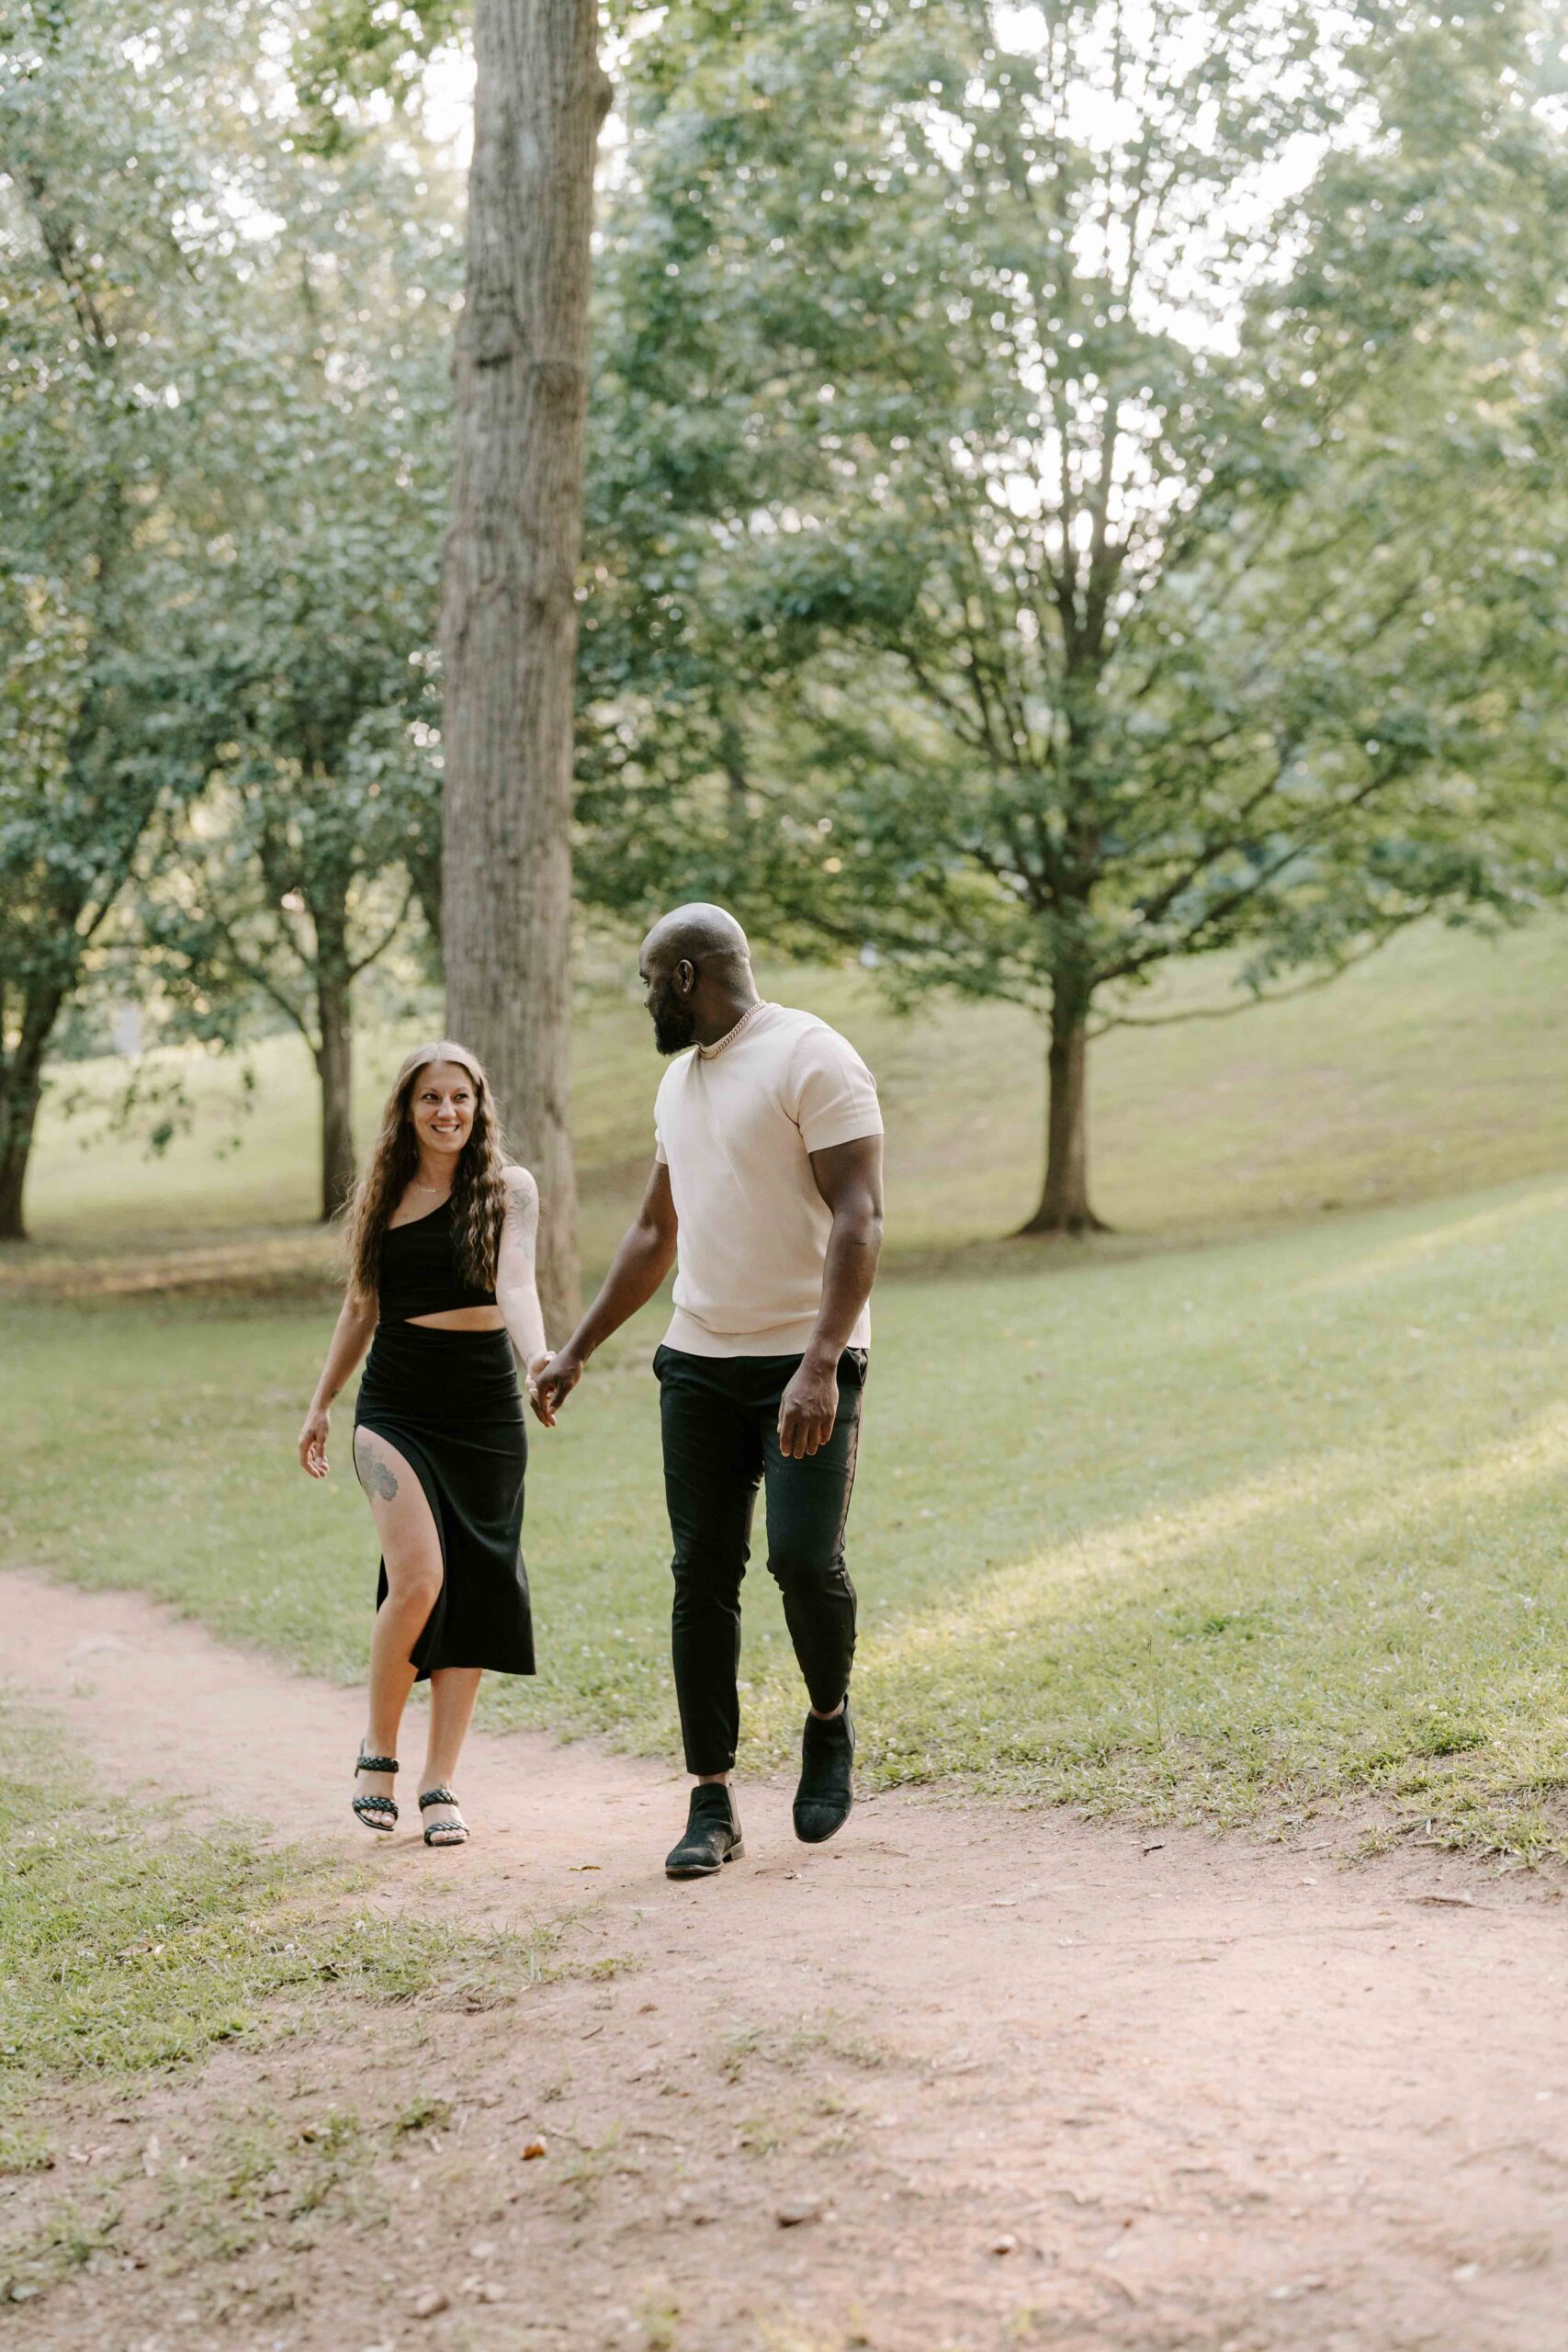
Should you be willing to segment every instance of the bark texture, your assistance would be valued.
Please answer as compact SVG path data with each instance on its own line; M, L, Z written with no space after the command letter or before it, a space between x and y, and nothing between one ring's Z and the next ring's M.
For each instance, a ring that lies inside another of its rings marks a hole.
M564 1340L579 1311L575 1188L570 1131L572 741L589 341L590 246L595 147L610 91L596 57L596 0L476 0L476 141L470 177L466 305L456 356L456 472L442 624L446 695L443 922L449 1031L486 1063L513 1151L534 1170L541 1192L538 1285L551 1342Z
M355 1164L352 1125L352 1069L353 1049L352 975L348 948L346 889L339 888L327 900L312 902L312 916L316 937L316 985L319 1044L313 1048L321 1099L321 1220L330 1222L343 1209L355 1182Z
M1047 1048L1046 1169L1041 1201L1033 1216L1020 1230L1024 1234L1079 1233L1108 1230L1089 1205L1087 1172L1087 1045L1088 1002L1077 990L1064 987L1058 990L1052 1012Z

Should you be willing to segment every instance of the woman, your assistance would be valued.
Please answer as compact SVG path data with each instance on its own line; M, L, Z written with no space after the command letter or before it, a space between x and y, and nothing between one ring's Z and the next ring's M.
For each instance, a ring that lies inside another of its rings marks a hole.
M419 1046L404 1059L348 1216L350 1270L346 1296L299 1442L300 1464L311 1477L326 1477L330 1406L370 1345L355 1412L353 1458L380 1539L382 1560L371 1653L368 1726L356 1768L353 1811L370 1829L391 1831L399 1812L392 1790L401 1715L415 1679L431 1680L428 1750L418 1798L427 1846L460 1845L469 1836L451 1785L483 1669L531 1675L535 1667L529 1595L520 1543L527 1442L513 1348L533 1374L548 1357L534 1272L539 1195L529 1171L506 1163L491 1091L478 1059L449 1039ZM555 1418L534 1399L536 1415L548 1427Z

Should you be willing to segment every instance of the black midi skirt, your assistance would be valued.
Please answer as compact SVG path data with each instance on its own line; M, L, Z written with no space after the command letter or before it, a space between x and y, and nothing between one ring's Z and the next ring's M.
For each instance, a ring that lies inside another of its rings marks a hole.
M358 1391L355 1426L371 1430L406 1459L423 1488L439 1536L445 1572L440 1594L411 1654L419 1679L445 1668L475 1668L525 1676L536 1671L531 1611L521 1539L526 1454L526 1429L511 1340L506 1332L456 1331L398 1323L378 1325ZM376 1597L378 1610L389 1590L383 1561Z

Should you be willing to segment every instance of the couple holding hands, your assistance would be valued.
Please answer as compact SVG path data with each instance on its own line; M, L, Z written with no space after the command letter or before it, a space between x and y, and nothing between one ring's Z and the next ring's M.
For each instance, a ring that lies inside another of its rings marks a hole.
M882 1218L882 1125L874 1080L852 1046L815 1016L760 1000L741 926L721 908L694 904L664 916L644 941L639 968L659 1052L674 1058L657 1092L655 1160L642 1204L592 1304L566 1344L549 1352L534 1279L538 1191L527 1170L507 1164L484 1073L474 1057L449 1040L419 1047L405 1059L350 1213L348 1291L299 1442L302 1467L324 1477L329 1407L369 1347L355 1414L354 1457L382 1546L367 1730L356 1770L354 1812L375 1830L396 1825L397 1733L414 1680L432 1682L428 1755L418 1799L427 1845L461 1844L468 1835L451 1785L482 1671L533 1672L532 1617L520 1542L527 1441L513 1352L524 1361L535 1417L550 1427L596 1348L676 1273L671 1325L652 1363L660 1385L665 1487L673 1544L672 1658L686 1765L694 1781L685 1830L665 1861L671 1878L708 1876L744 1850L730 1779L739 1736L739 1595L759 1486L765 1493L768 1556L809 1698L794 1821L803 1841L829 1839L852 1810L853 1733L847 1693L855 1637L855 1595L843 1561Z

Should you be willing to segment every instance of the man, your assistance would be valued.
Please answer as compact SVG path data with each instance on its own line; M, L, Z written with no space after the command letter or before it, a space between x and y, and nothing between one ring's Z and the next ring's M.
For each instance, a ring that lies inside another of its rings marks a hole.
M842 1554L869 1343L869 1304L882 1228L882 1123L873 1078L851 1046L817 1017L760 1000L743 930L724 909L694 903L663 917L643 943L639 967L659 1052L676 1057L657 1093L655 1163L642 1204L592 1306L532 1385L545 1410L559 1408L595 1348L654 1295L675 1261L674 1316L653 1365L660 1381L666 1495L673 1539L672 1655L686 1764L694 1780L686 1830L665 1864L672 1879L709 1875L743 1851L730 1781L739 1734L739 1597L759 1484L765 1487L768 1554L810 1701L793 1820L799 1838L820 1843L840 1829L852 1806L853 1730L847 1693L855 1637L855 1597Z

